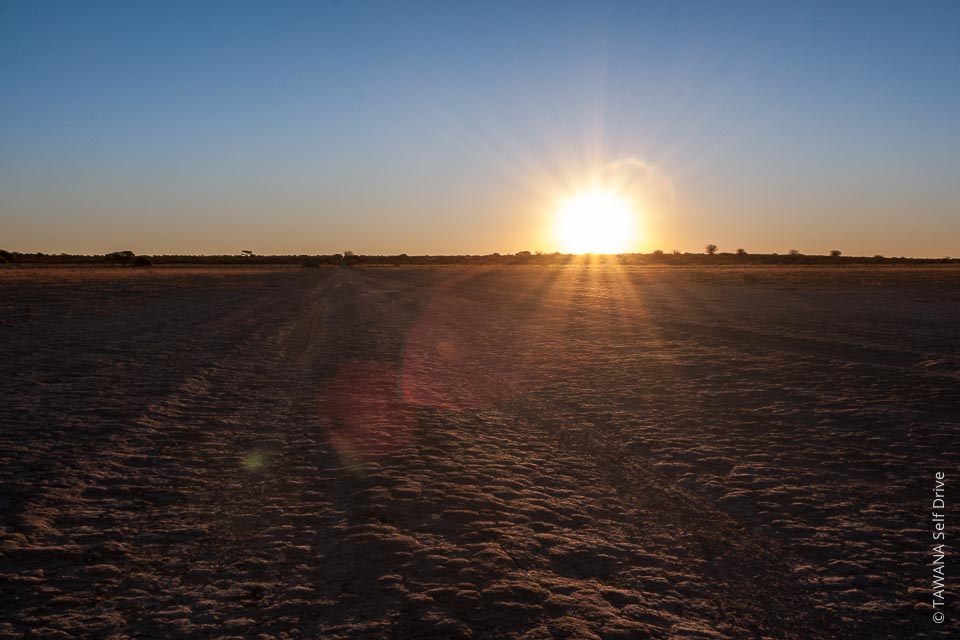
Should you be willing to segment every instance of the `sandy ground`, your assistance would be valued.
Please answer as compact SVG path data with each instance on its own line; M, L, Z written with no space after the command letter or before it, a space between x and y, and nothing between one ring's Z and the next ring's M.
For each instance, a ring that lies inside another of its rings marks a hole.
M489 638L948 638L958 629L956 602L940 627L930 622L931 503L934 471L955 477L960 453L960 270L948 268L593 268L231 269L4 269L0 275L0 637Z

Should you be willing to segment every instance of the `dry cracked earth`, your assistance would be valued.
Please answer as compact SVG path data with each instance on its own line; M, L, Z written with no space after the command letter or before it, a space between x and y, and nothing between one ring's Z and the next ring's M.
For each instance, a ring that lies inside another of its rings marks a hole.
M956 630L956 603L942 626L931 623L931 497L935 470L956 476L960 422L960 270L948 268L633 268L591 265L560 268L194 269L7 269L0 278L0 638L501 638L548 639L711 638L949 638Z

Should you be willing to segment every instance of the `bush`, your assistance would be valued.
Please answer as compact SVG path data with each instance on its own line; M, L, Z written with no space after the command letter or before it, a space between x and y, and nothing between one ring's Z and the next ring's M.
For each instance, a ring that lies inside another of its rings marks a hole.
M10 263L15 262L15 256L9 252L5 250L0 250L0 264L5 263Z
M716 254L718 249L717 245L713 244L710 244L706 245L705 250L706 254L712 256Z
M133 260L133 266L138 267L149 267L153 265L152 259L148 256L142 255L140 256L136 256Z
M134 259L135 255L133 251L125 250L106 254L105 258L110 261L117 262L124 265L128 264Z

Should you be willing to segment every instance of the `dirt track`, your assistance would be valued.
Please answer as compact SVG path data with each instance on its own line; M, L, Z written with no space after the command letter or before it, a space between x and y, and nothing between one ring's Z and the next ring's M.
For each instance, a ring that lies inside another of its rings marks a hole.
M0 276L0 563L0 637L55 637L594 638L816 638L951 637L929 621L929 509L934 471L958 469L960 335L955 332L960 271L949 269L627 269L567 268L305 270L301 271L159 270L48 271L29 277Z

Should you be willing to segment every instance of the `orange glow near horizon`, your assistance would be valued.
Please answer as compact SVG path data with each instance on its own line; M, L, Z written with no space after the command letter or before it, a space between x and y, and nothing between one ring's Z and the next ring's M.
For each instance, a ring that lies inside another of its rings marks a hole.
M636 243L637 214L632 204L628 199L614 191L597 188L575 194L563 203L556 212L554 224L554 232L561 251L576 254L590 253L607 254L625 253L633 250Z

